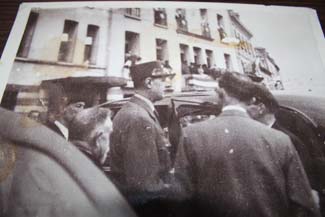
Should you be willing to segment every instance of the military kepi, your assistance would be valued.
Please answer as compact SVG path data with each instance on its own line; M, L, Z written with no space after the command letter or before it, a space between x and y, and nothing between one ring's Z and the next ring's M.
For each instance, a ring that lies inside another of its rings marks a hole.
M152 62L148 62L135 65L130 67L130 74L133 81L136 80L143 80L148 77L159 78L172 77L176 74L175 73L171 73L170 71L163 67L162 63L159 61L150 61Z

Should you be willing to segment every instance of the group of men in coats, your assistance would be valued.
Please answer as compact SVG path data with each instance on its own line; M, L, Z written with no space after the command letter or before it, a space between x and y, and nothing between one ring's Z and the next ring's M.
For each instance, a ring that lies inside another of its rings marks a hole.
M171 145L159 121L159 115L154 106L154 102L163 98L165 87L164 79L175 76L162 68L162 64L157 61L133 65L130 70L135 89L135 95L124 105L111 122L109 110L97 107L85 109L78 104L72 108L67 108L65 112L73 114L73 119L66 115L64 124L69 128L68 134L62 133L96 164L103 164L110 150L111 178L139 216L186 216L259 217L320 216L319 210L315 201L303 166L296 150L289 136L271 127L275 122L274 117L268 115L262 116L261 103L274 113L277 106L267 90L263 89L242 75L228 72L220 77L218 94L223 103L222 112L218 117L190 125L183 129L182 137L180 138L174 163L171 160L169 151ZM71 210L69 203L62 203L68 198L55 196L55 182L58 178L55 173L44 185L40 175L48 173L47 163L40 164L22 164L17 179L26 183L13 185L17 209L10 210L14 216L31 216L37 213L48 213L42 216L60 216L60 207ZM53 133L44 131L56 139ZM11 207L6 205L8 212ZM67 192L61 195L68 196Z
M170 144L159 122L159 118L153 103L158 100L162 99L164 91L164 78L174 75L164 73L160 62L149 62L136 65L130 68L131 77L134 83L135 93L131 100L122 107L113 120L113 131L111 136L110 147L112 178L121 191L140 216L226 216L230 217L245 216L251 217L272 216L320 216L318 208L312 196L312 191L299 157L290 139L287 135L256 120L258 115L253 116L258 104L254 103L257 98L256 92L266 94L268 90L256 91L260 88L249 79L238 74L228 72L223 74L219 81L219 93L223 103L222 113L216 118L190 125L184 129L183 136L180 140L175 162L171 164L169 149ZM187 205L174 206L183 202Z

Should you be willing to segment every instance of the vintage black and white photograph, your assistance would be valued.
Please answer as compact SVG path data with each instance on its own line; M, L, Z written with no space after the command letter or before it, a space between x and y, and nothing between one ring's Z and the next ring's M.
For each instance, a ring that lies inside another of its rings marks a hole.
M0 113L0 216L67 216L172 217L193 216L252 217L325 216L325 40L315 11L309 8L215 3L161 2L68 2L62 3L22 3L1 61L2 94Z

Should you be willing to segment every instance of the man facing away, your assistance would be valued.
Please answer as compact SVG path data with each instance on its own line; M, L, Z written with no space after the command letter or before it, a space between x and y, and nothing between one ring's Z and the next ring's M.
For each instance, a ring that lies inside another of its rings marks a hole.
M183 182L183 186L189 190L201 216L253 217L294 216L318 216L318 212L311 195L311 190L300 160L288 136L278 131L272 129L250 118L246 109L250 102L253 95L252 83L228 72L221 77L219 84L224 96L224 106L221 114L217 118L192 125L185 128L183 145L180 146L175 165L176 176Z
M159 215L159 213L151 213L148 209L144 208L151 201L165 196L164 193L168 186L168 179L171 162L170 159L169 148L170 144L160 124L158 115L153 104L154 102L163 98L165 86L164 82L165 78L174 75L165 73L160 62L156 61L139 64L131 67L131 76L134 83L135 95L122 107L113 120L113 131L111 139L110 149L112 178L120 189L136 209L140 215Z
M279 110L279 106L278 102L271 92L264 86L256 84L254 93L254 103L248 107L248 111L251 117L260 122L268 126L281 131L288 135L297 151L306 172L306 174L313 190L313 196L315 201L319 204L319 192L322 188L322 182L320 177L316 170L317 166L317 160L324 159L324 156L319 148L312 144L305 144L299 137L294 134L288 129L283 126L276 118L276 114Z

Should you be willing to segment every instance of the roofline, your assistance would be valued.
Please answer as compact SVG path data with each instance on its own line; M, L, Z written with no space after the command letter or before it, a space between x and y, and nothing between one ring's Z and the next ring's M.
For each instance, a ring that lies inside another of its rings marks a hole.
M228 10L229 16L241 26L250 36L251 37L253 37L253 34L249 31L247 27L245 27L245 25L232 13L237 13L232 10Z

